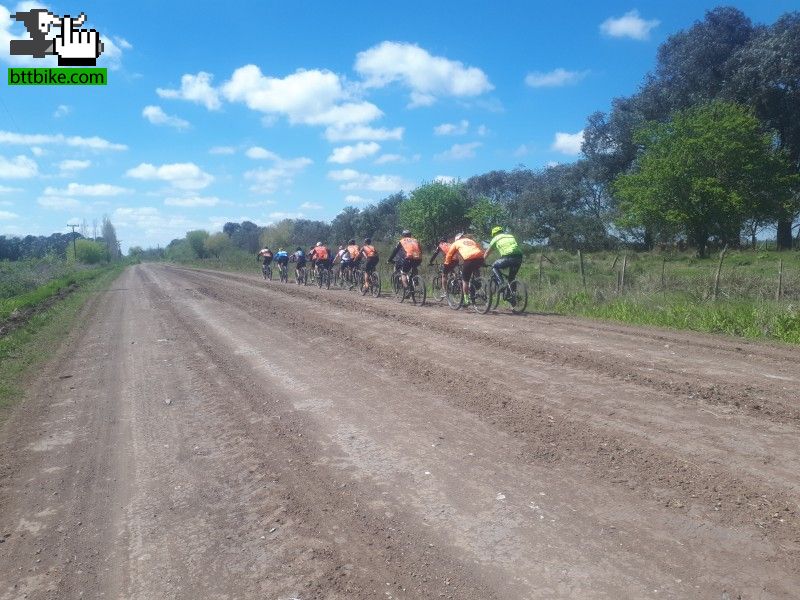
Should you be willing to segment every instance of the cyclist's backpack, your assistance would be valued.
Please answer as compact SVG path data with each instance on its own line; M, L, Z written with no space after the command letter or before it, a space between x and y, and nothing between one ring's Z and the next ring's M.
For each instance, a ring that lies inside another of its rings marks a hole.
M405 258L410 259L420 259L422 254L419 242L415 238L407 237L401 239L400 243L405 253Z
M357 245L348 245L347 250L350 255L351 259L353 261L357 260L360 252L359 246Z
M376 256L377 252L373 245L366 245L362 247L363 254L364 254L368 259L373 257Z

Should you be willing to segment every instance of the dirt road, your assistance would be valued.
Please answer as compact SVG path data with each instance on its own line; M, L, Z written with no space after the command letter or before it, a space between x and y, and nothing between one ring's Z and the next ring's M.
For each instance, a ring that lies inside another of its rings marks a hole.
M800 598L800 353L796 349L548 316L477 315L436 306L419 308L347 293L268 283L255 277L141 264L126 271L108 291L90 300L82 323L0 431L0 598L362 599L705 598Z

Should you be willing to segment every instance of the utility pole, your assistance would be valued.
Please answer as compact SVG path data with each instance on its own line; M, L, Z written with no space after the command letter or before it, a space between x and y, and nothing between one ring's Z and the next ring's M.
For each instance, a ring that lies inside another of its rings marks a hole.
M73 238L73 247L74 259L77 263L76 241L75 230L78 226L79 225L74 224L68 224L67 226L72 228Z

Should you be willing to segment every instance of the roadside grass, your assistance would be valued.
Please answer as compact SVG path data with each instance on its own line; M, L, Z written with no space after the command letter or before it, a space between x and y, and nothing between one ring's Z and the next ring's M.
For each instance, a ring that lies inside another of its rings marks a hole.
M588 253L583 256L583 277L577 253L531 248L518 275L530 288L528 311L587 317L638 325L646 325L800 344L800 252L736 250L727 253L722 264L716 301L713 297L719 253L701 259L688 252L678 253L608 251ZM196 267L259 274L260 266L255 257L243 252L232 252L219 257L180 263ZM392 268L383 263L389 252L382 246L380 267L383 295L390 294L389 280ZM422 273L427 284L435 271L427 266L427 253L423 263ZM780 300L776 300L781 260L783 264Z
M34 371L55 353L61 341L71 332L80 311L90 296L106 288L124 270L124 265L116 265L109 267L89 270L72 282L79 287L63 299L39 312L34 312L24 325L0 338L0 422L8 408L24 396L24 385ZM44 286L52 289L49 283Z

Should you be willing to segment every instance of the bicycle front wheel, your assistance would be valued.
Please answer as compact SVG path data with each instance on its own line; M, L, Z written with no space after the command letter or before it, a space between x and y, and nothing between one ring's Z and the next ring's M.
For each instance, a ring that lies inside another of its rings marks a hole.
M456 310L460 309L463 303L463 297L461 279L453 276L450 276L447 281L447 286L446 295L448 304L451 309Z
M431 277L431 294L432 298L438 302L441 302L445 296L442 292L441 274L437 273Z
M518 280L515 280L509 284L509 298L508 300L513 313L518 314L525 312L528 302L528 292L526 284Z

